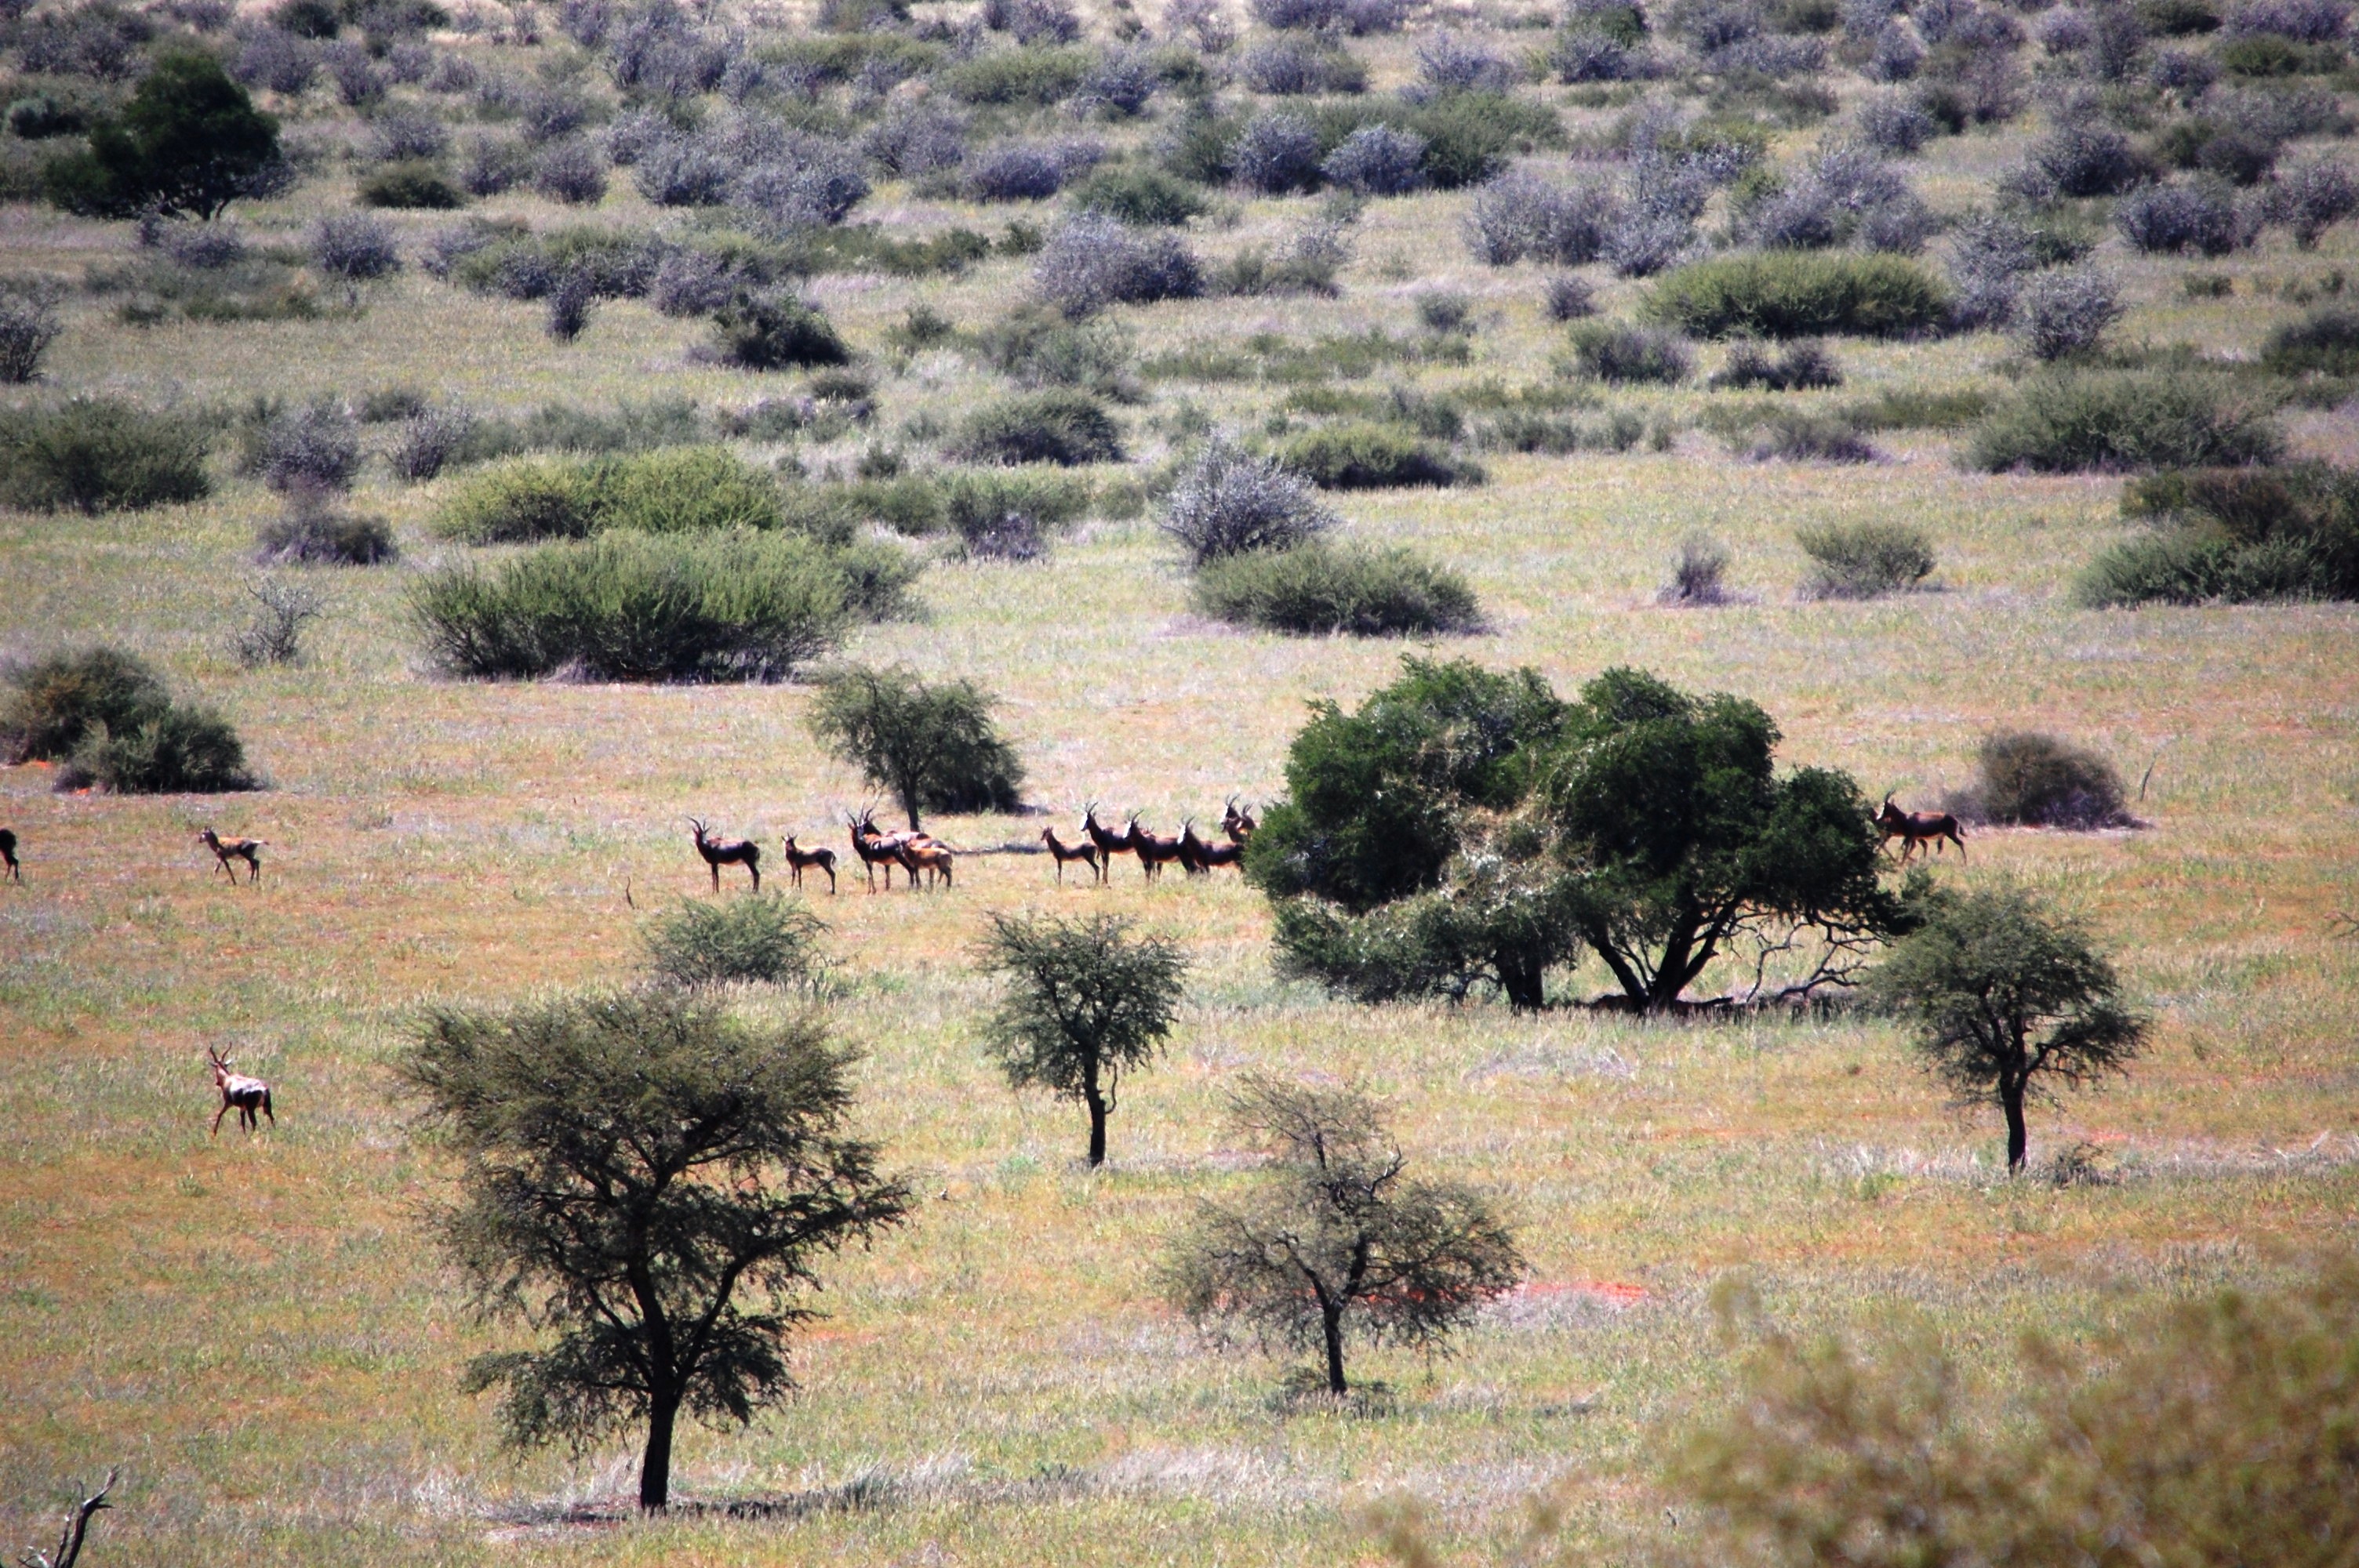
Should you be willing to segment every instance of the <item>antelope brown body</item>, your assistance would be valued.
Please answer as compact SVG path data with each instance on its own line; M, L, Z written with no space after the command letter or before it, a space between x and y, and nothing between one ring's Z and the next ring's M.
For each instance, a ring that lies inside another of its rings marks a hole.
M1056 879L1060 884L1064 864L1072 860L1079 860L1087 864L1092 871L1093 882L1104 880L1098 849L1094 843L1085 841L1069 846L1057 836L1054 827L1044 828L1041 838L1056 863Z
M1112 858L1117 854L1130 852L1131 847L1126 834L1109 831L1094 816L1094 801L1085 805L1085 812L1082 825L1084 833L1099 854L1102 875L1110 880Z
M238 881L232 860L242 860L250 867L249 883L258 881L260 871L260 849L267 846L268 841L240 838L223 840L212 827L207 826L194 836L213 852L217 859L217 870L226 873L234 885Z
M258 1130L257 1112L276 1125L270 1087L263 1080L230 1071L230 1057L208 1048L208 1056L222 1102L210 1131L216 1137L223 1119L234 1108L238 1111L241 1129L250 1133Z
M1902 812L1895 806L1892 796L1887 794L1876 821L1886 841L1897 837L1903 840L1902 862L1906 863L1919 846L1930 841L1939 855L1944 840L1957 844L1963 860L1966 851L1956 817L1950 814Z
M1162 866L1180 860L1180 840L1179 837L1157 835L1143 828L1136 815L1129 818L1127 828L1127 847L1138 857L1147 879L1152 880L1158 876Z
M1191 873L1203 873L1218 867L1237 867L1241 865L1242 841L1234 839L1224 843L1215 843L1199 838L1190 821L1184 824L1180 844L1181 864Z
M815 867L824 871L829 879L832 896L837 892L836 857L832 850L823 846L806 850L798 847L796 836L790 835L784 838L783 847L790 867L790 881L793 885L800 887L805 869Z
M1257 829L1257 822L1248 810L1240 809L1236 804L1236 797L1232 796L1225 805L1222 828L1233 844L1241 845Z
M695 848L709 867L713 891L718 892L720 866L726 864L744 865L751 876L753 891L759 892L761 878L759 868L760 850L758 844L751 840L719 840L710 837L705 824L691 816L688 821L691 827Z

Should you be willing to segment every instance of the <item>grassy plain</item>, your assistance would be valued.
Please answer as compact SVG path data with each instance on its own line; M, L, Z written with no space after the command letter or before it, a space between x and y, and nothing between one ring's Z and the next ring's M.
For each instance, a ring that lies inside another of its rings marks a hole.
M462 1316L414 1220L435 1189L383 1067L421 1003L628 982L645 912L707 892L680 818L834 842L857 782L812 749L803 689L453 684L422 674L403 611L408 576L452 550L424 529L436 492L368 470L354 503L397 521L408 556L399 568L303 572L332 602L303 665L249 674L226 655L267 493L231 479L205 503L125 518L0 515L0 653L103 640L136 647L235 718L271 790L215 799L60 796L38 765L0 772L0 816L24 837L27 881L0 902L0 1540L43 1537L71 1485L121 1463L127 1479L92 1561L176 1564L469 1563L1316 1563L1372 1552L1356 1510L1390 1493L1424 1498L1451 1550L1493 1554L1519 1535L1527 1497L1569 1476L1568 1543L1621 1556L1677 1538L1653 1466L1680 1417L1722 1397L1736 1359L1706 1303L1716 1280L1749 1278L1777 1323L1820 1327L1918 1311L2000 1379L2022 1328L2093 1336L2153 1294L2267 1277L2351 1235L2359 1206L2359 946L2332 930L2359 889L2359 616L2347 605L2085 612L2069 603L2072 574L2119 530L2116 480L1966 475L1940 432L1892 432L1866 468L1744 463L1691 428L1666 453L1487 459L1484 487L1346 498L1353 532L1445 557L1475 583L1495 629L1445 651L1540 668L1563 689L1617 662L1758 699L1785 727L1785 760L1835 764L1909 801L1965 782L1977 738L2002 724L2050 728L2150 775L2135 833L1977 833L1962 878L2022 877L2093 921L2160 1026L2129 1078L2038 1117L2034 1160L2086 1139L2122 1176L2100 1188L2001 1179L1994 1119L1953 1110L1883 1022L1636 1025L1577 1011L1347 1007L1272 979L1262 902L1232 881L1054 888L1042 858L975 858L949 895L815 898L849 976L841 1027L865 1049L863 1119L930 1198L905 1235L832 1271L829 1320L798 1353L804 1396L747 1433L690 1437L678 1484L691 1498L799 1498L802 1518L564 1522L623 1494L627 1454L510 1458L455 1371L493 1339ZM1286 1415L1273 1401L1283 1362L1201 1348L1153 1297L1159 1237L1245 1174L1217 1128L1223 1085L1245 1067L1362 1077L1397 1102L1400 1138L1421 1163L1495 1186L1517 1217L1538 1282L1440 1362L1370 1355L1354 1368L1395 1388L1389 1416ZM1093 524L1038 566L940 561L919 583L925 617L863 632L847 654L973 677L1000 695L1040 804L1064 820L1090 798L1163 826L1280 792L1284 748L1310 697L1352 701L1395 669L1399 645L1244 635L1192 620L1172 554L1145 521ZM615 302L570 347L548 341L537 308L468 296L412 271L374 289L353 319L135 329L82 297L49 366L56 387L213 406L409 386L494 411L679 394L712 408L792 388L689 361L699 328ZM1170 1059L1127 1087L1104 1171L1086 1173L1071 1108L1013 1098L981 1060L971 945L986 909L1123 909L1181 936L1197 965ZM1476 267L1453 236L1462 195L1373 206L1335 301L1202 301L1126 314L1146 354L1281 332L1414 331L1414 294L1447 286L1475 298L1474 362L1368 382L1546 381L1563 338L1539 317L1539 271ZM877 364L885 423L957 412L994 379L949 351L893 361L882 333L920 301L974 327L1019 298L1023 263L996 259L953 281L824 277L812 292ZM2118 337L2244 352L2294 310L2277 293L2359 261L2347 226L2309 255L2269 244L2204 269L2237 278L2229 300L2187 298L2179 265L2102 250L2134 306ZM1897 514L1938 540L1937 590L1865 604L1798 602L1798 524ZM1851 384L1821 399L1998 384L2007 341L1978 335L1927 345L1838 345ZM127 229L0 210L0 264L70 276L129 246ZM1746 602L1701 612L1653 606L1674 543L1699 527L1729 543ZM1284 388L1163 383L1125 418L1151 462L1182 398L1220 422L1259 421ZM277 1130L209 1142L208 1044L277 1086ZM1940 142L1919 167L1936 205L1962 208L2020 142L2019 131ZM260 886L227 888L189 835L204 823L272 842ZM287 238L348 194L334 172L245 220ZM1005 219L886 189L864 214L912 225ZM2358 456L2350 409L2288 419L2302 450ZM1256 201L1202 241L1215 254L1294 221ZM1038 835L1029 817L950 822L970 845ZM1369 45L1380 87L1407 75L1407 44ZM1684 422L1707 395L1685 390L1640 400ZM653 218L621 181L600 222ZM556 211L522 196L485 204L547 222Z

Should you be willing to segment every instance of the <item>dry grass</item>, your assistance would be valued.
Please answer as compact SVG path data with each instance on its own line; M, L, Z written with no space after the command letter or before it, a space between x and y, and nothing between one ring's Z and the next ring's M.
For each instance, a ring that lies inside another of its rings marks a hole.
M2349 607L2076 611L2071 575L2118 532L2115 481L1961 474L1941 435L1898 430L1865 469L1731 464L1698 433L1661 455L1490 459L1486 487L1351 498L1351 533L1444 559L1473 579L1494 629L1465 652L1538 666L1564 688L1617 662L1760 699L1785 726L1789 761L1834 763L1910 801L1966 782L1984 731L2031 720L2154 775L2134 834L1980 833L1963 878L2017 874L2091 915L2161 1022L2156 1051L2126 1081L2037 1119L2034 1161L2085 1138L2124 1178L2093 1189L2002 1180L1991 1119L1953 1112L1880 1022L1643 1027L1580 1014L1343 1007L1270 979L1263 904L1232 880L1054 889L1045 859L974 859L951 895L816 898L852 980L842 1024L865 1048L864 1120L936 1197L905 1237L841 1266L799 1360L806 1395L749 1433L686 1441L682 1491L792 1500L788 1518L621 1520L614 1456L506 1458L454 1371L484 1342L422 1251L410 1214L433 1191L380 1066L421 1002L625 981L645 911L706 892L681 819L842 846L837 810L864 793L807 740L804 689L454 685L420 675L400 607L405 578L451 549L424 530L436 492L368 475L353 504L396 521L403 567L315 574L334 599L304 665L242 672L223 650L264 491L234 481L202 505L103 520L0 514L0 654L103 638L137 648L233 715L272 791L215 801L53 795L42 767L0 772L0 817L23 836L27 882L0 897L0 1539L31 1541L74 1478L127 1468L92 1560L207 1564L454 1563L1329 1563L1354 1550L1361 1500L1413 1491L1462 1546L1513 1541L1530 1491L1577 1473L1572 1538L1610 1547L1667 1529L1650 1482L1659 1425L1722 1389L1731 1363L1704 1303L1713 1281L1744 1271L1781 1321L1833 1322L1896 1302L1922 1307L1978 1359L2003 1360L2019 1326L2093 1330L2139 1294L2265 1276L2348 1232L2359 1198L2350 1030L2359 953L2329 922L2359 903L2359 627ZM1212 1130L1224 1085L1244 1067L1367 1077L1421 1159L1506 1194L1535 1265L1544 1289L1491 1314L1453 1363L1369 1357L1398 1403L1381 1418L1279 1413L1271 1361L1200 1351L1150 1290L1158 1238L1242 1168ZM869 630L850 651L995 689L1045 806L1139 808L1158 828L1280 792L1284 748L1310 697L1353 699L1393 672L1397 646L1235 634L1192 621L1171 552L1146 523L1096 524L1044 566L941 563L919 582L926 620ZM412 385L494 412L665 394L733 405L790 387L688 361L700 327L614 303L569 347L547 340L538 309L464 295L410 271L350 320L133 330L79 297L49 368L57 386L216 405ZM1133 913L1181 936L1199 967L1170 1058L1125 1094L1106 1171L1087 1174L1071 1108L1012 1098L981 1057L970 949L985 910L1088 903ZM1551 374L1541 268L1478 268L1453 237L1461 194L1374 204L1336 301L1201 301L1125 312L1143 351L1408 326L1415 293L1446 286L1474 300L1476 362L1408 376L1425 388ZM2181 265L2104 252L2134 308L2118 336L2246 350L2294 309L2252 289L2359 261L2347 226L2311 256L2270 245L2231 260L2232 300L2186 299ZM1794 603L1797 524L1894 515L1935 537L1946 590L1870 603ZM813 291L864 351L920 301L976 327L1017 297L1024 265L999 259L956 281L827 277ZM1846 401L1883 389L1988 385L2007 345L1983 336L1925 345L1843 344ZM125 230L0 210L0 260L69 276L128 244ZM1729 542L1745 605L1670 614L1651 602L1677 540L1699 528ZM885 421L953 416L995 378L943 351L879 375ZM274 1082L279 1130L208 1143L207 1044ZM1259 420L1285 388L1165 384L1132 419L1146 463L1167 450L1148 424L1187 397L1221 421ZM1936 143L1922 184L1938 206L1964 205L2021 133ZM202 824L272 840L263 883L232 892L189 838ZM1251 201L1201 243L1214 255L1285 231L1301 204ZM260 235L289 234L349 195L332 178L247 216ZM995 228L1006 215L886 192L863 215ZM954 819L949 836L974 845L1038 835L1038 819ZM2348 449L2348 413L2293 421L2310 450ZM1378 87L1407 78L1408 44L1367 43ZM1677 391L1630 401L1685 421L1708 395ZM600 221L650 219L619 179ZM555 210L519 196L484 204L548 221ZM1600 308L1625 315L1638 286L1610 282Z

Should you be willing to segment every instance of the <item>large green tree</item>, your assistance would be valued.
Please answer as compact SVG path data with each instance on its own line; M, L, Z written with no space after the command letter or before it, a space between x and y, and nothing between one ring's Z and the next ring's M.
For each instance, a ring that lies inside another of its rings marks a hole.
M443 1010L430 1014L397 1071L423 1102L425 1125L462 1159L458 1200L434 1220L481 1313L552 1336L542 1346L478 1357L466 1374L471 1389L503 1388L506 1435L520 1446L567 1439L578 1447L644 1421L640 1505L666 1507L678 1416L742 1424L792 1389L785 1347L791 1332L819 1315L793 1298L816 1284L819 1260L904 1221L911 1204L905 1186L878 1173L875 1146L846 1135L851 1054L832 1044L816 1017L753 1023L691 992L665 989L607 998L565 1000L506 1014Z
M815 735L840 759L857 768L870 784L893 793L914 832L921 827L920 811L965 812L1016 809L1025 772L1019 756L993 722L991 697L964 679L928 685L907 668L852 667L826 679L809 719Z
M1647 1012L1671 1009L1716 960L1751 963L1747 997L1799 996L1854 979L1870 947L1908 926L1909 905L1880 883L1877 842L1864 798L1848 776L1823 769L1775 770L1776 726L1756 705L1728 696L1690 696L1641 671L1607 670L1566 705L1533 670L1507 673L1408 660L1404 676L1349 714L1325 704L1296 739L1288 763L1289 799L1273 807L1247 850L1247 873L1274 898L1280 967L1365 1001L1491 988L1521 1009L1542 1005L1546 974L1593 950L1614 978L1614 1003Z
M1935 900L1924 925L1902 942L1872 978L1871 993L1911 1020L1928 1063L1966 1097L1996 1099L2006 1119L2008 1167L2019 1170L2027 1152L2027 1101L2053 1083L2077 1087L2125 1069L2145 1044L2148 1025L2122 1003L2116 971L2081 925L2052 914L2022 890L2002 886Z
M44 170L45 188L54 203L76 212L119 219L150 210L212 220L234 199L256 192L281 164L277 119L255 108L246 91L226 75L218 60L206 54L182 51L159 58L120 114L93 126L86 148L59 156Z

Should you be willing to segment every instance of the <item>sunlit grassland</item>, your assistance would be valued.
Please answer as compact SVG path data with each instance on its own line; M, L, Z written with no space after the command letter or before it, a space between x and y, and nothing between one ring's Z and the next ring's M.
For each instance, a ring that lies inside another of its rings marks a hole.
M1639 1026L1580 1011L1344 1008L1270 977L1263 903L1232 881L1055 888L1042 858L975 856L943 895L813 895L844 968L841 1026L864 1049L862 1119L928 1198L908 1232L840 1265L798 1360L806 1395L747 1433L690 1439L680 1485L691 1497L780 1497L882 1476L880 1506L777 1521L537 1528L563 1501L612 1492L612 1454L509 1459L455 1374L491 1337L465 1318L416 1225L436 1168L413 1152L384 1065L420 1006L630 981L637 921L672 899L710 896L680 818L835 844L865 791L809 740L806 689L448 684L420 671L404 606L411 574L457 549L428 531L440 484L403 490L373 469L353 503L397 523L405 566L302 574L332 601L304 665L249 674L225 654L266 493L236 480L201 504L129 518L0 516L0 653L104 639L142 650L236 720L270 791L201 801L54 795L43 768L0 772L0 816L25 838L27 883L0 897L0 1538L31 1540L71 1481L125 1465L124 1506L99 1525L113 1563L1329 1563L1352 1557L1359 1500L1414 1492L1462 1544L1512 1540L1527 1495L1569 1475L1573 1537L1610 1546L1671 1530L1650 1484L1667 1425L1724 1390L1737 1354L1706 1304L1714 1281L1742 1274L1782 1325L1921 1311L1995 1375L2024 1328L2093 1336L2151 1293L2264 1277L2349 1234L2359 1198L2359 1074L2349 1040L2359 952L2332 925L2359 903L2359 621L2346 606L2082 612L2068 586L2120 523L2115 480L1966 475L1940 432L1879 434L1886 460L1856 470L1744 463L1692 427L1668 452L1549 459L1486 455L1486 486L1343 499L1353 532L1445 557L1475 584L1494 629L1442 651L1541 668L1562 690L1622 662L1760 700L1783 725L1788 761L1838 765L1911 803L1965 782L1986 730L2034 725L2100 748L2146 787L2136 833L1976 832L1961 878L2021 877L2095 924L2159 1029L2128 1078L2038 1115L2034 1159L2086 1139L2124 1179L2095 1189L1999 1180L1992 1120L1955 1110L1879 1022ZM1373 1354L1354 1368L1394 1387L1395 1413L1359 1420L1279 1411L1280 1360L1201 1348L1155 1298L1158 1239L1201 1199L1249 1179L1216 1114L1245 1068L1361 1077L1397 1102L1401 1140L1421 1163L1499 1191L1545 1287L1639 1285L1636 1305L1551 1287L1489 1317L1451 1361ZM1146 520L1093 523L1041 566L938 562L919 582L922 618L864 630L847 655L973 677L997 694L1039 803L1064 822L1084 803L1208 827L1228 794L1269 800L1307 699L1353 700L1396 670L1400 645L1241 635L1195 620L1170 552ZM84 297L49 363L54 386L214 406L408 385L493 411L680 395L712 408L794 388L690 361L701 327L616 302L571 347L548 341L537 308L467 296L413 272L368 291L363 315L303 323L132 330ZM981 1060L971 949L985 910L1115 908L1180 936L1197 965L1169 1060L1125 1085L1107 1171L1086 1174L1071 1108L1012 1097ZM1563 338L1539 317L1538 269L1479 269L1454 237L1460 195L1371 207L1338 300L1196 301L1129 315L1142 355L1280 334L1416 333L1415 293L1453 287L1477 300L1473 363L1384 373L1366 385L1549 382ZM882 334L919 301L976 328L1019 299L1024 264L996 259L957 279L821 278L812 291L874 361L886 440L913 414L951 421L997 382L953 352L894 360ZM2354 261L2344 231L2310 256L2271 246L2212 267L2240 280L2228 301L2185 297L2184 266L2103 251L2136 307L2119 337L2246 352L2292 308L2275 291ZM1798 524L1897 514L1923 524L1941 556L1935 590L1868 604L1798 602ZM1836 348L1851 384L1815 400L2003 384L2007 343L1987 337ZM1670 550L1697 528L1728 543L1744 602L1701 613L1653 605ZM8 265L74 274L127 237L14 208L0 216ZM1159 382L1125 419L1149 463L1179 400L1250 427L1285 387ZM277 1130L208 1141L207 1044L277 1086ZM260 887L229 889L189 836L204 822L272 841ZM1929 195L1987 180L2013 137L1937 143ZM1207 253L1283 232L1303 204L1249 202ZM344 196L325 180L250 219L284 237ZM939 824L972 848L1037 836L1037 816ZM1006 215L884 192L878 207L990 228ZM2304 450L2348 448L2348 411L2289 417ZM1693 389L1625 398L1684 426L1705 404ZM601 222L649 218L621 180ZM1617 281L1600 297L1624 315L1643 288Z

